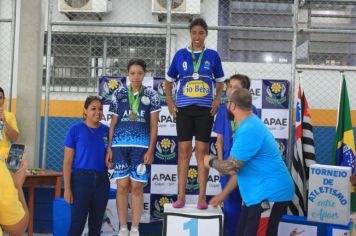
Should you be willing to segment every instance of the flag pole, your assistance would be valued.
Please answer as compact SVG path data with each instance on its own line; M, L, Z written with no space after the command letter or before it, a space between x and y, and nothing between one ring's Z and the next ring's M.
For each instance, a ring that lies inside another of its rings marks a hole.
M345 77L344 71L340 70L341 79L339 83L339 92L338 103L337 110L336 125L336 131L339 123L339 109L341 98L342 88L343 80Z

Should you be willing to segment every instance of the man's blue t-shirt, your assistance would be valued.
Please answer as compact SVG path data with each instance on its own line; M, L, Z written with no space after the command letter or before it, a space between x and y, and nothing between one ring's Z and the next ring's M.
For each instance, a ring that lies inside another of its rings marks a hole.
M64 142L64 146L75 150L74 155L72 166L72 170L87 170L106 171L107 169L105 163L106 146L109 128L105 125L101 124L98 128L91 128L87 126L83 121L79 123L74 125L68 130Z
M194 80L193 76L194 70L192 54L190 48L184 48L177 51L173 59L167 74L168 76L167 80L171 82L177 82L176 107L185 107L191 105L196 105L206 107L211 107L213 96L213 79L216 82L224 82L224 74L220 57L216 51L208 48L205 48L198 72L200 77ZM193 52L197 61L202 51Z
M227 113L227 108L226 104L221 104L219 107L214 124L213 129L214 132L218 134L222 135L223 141L223 160L227 160L229 158L230 154L230 150L232 146L233 138L233 133L231 124L231 120L228 118ZM252 107L253 113L257 115L257 110L256 108L253 104Z
M294 185L290 174L282 158L276 142L272 134L261 120L255 115L251 115L242 122L235 133L233 144L230 154L234 159L245 162L245 164L237 174L238 183L241 195L246 205L249 206L260 203L261 201L266 200L273 202L289 201L294 199Z
M115 128L112 140L112 147L125 146L127 147L130 146L148 148L150 141L150 116L152 112L157 112L161 110L160 100L158 94L155 90L150 89L144 86L142 93L140 96L140 103L138 109L138 115L136 120L129 120L129 113L130 109L128 95L128 88L121 88L115 91L113 95L109 110L112 114L118 116L118 120ZM139 96L138 94L134 96Z

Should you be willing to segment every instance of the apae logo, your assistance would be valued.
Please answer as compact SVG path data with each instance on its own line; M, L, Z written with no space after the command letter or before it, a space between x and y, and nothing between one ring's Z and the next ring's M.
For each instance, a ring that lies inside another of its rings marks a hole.
M158 85L157 91L158 89L158 94L161 102L165 103L166 101L166 91L165 93L166 86L166 82L168 81L164 80ZM176 84L174 83L172 83L172 97L175 98L176 96Z
M264 123L269 126L281 126L286 127L288 125L287 118L281 118L269 117L264 119Z
M164 204L174 203L172 198L164 197L164 196L160 198L159 199L154 201L154 202L153 217L160 219L162 219L163 218Z
M112 95L114 91L122 86L121 82L115 79L110 79L108 82L103 84L103 94L102 96L104 99L111 100Z
M173 173L174 174L160 173L155 173L152 178L152 183L153 181L157 182L154 184L158 185L165 184L162 182L173 182L177 181L177 174Z
M286 95L287 89L285 84L284 83L274 82L271 85L266 87L266 91L268 96L266 97L266 101L271 104L275 105L279 105L284 103L285 101L286 103Z
M157 151L155 154L155 156L159 159L163 161L168 161L174 159L176 156L175 148L176 146L176 142L172 139L165 138L160 141L157 141L156 145L156 149Z
M216 142L211 142L210 144L209 151L211 155L216 157L217 155L217 151Z
M175 124L176 122L176 118L174 118L174 117L170 115L162 114L160 113L159 119L159 123L164 123L169 124L167 123Z
M286 153L286 147L284 143L283 142L283 141L276 140L277 145L280 151L280 153L284 161L286 160L286 156L285 151Z
M196 193L199 189L199 185L197 180L198 172L196 167L190 167L188 171L188 175L186 189L188 193Z

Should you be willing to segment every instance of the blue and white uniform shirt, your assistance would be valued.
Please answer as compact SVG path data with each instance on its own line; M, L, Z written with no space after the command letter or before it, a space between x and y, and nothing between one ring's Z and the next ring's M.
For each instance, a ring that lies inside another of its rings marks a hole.
M184 48L177 51L167 74L169 78L165 78L170 82L177 82L176 107L183 107L191 105L196 105L206 107L211 107L213 96L213 81L218 82L224 82L224 72L223 72L221 60L217 51L207 48L205 48L204 52L198 72L199 74L199 78L193 79L194 68L192 55L190 48ZM201 51L195 51L195 59L198 61Z
M130 105L129 107L128 88L123 88L117 89L112 96L112 99L109 110L112 114L118 116L118 120L116 125L114 131L112 142L112 147L125 146L131 146L147 148L149 146L150 138L150 114L153 112L157 112L161 110L160 100L157 92L144 86L141 96L138 111L137 117L134 121L129 119ZM134 96L140 96L138 94Z

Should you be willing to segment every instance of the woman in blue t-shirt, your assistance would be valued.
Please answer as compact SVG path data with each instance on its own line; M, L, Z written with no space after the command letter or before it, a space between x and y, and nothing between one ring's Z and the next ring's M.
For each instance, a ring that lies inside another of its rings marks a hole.
M208 27L204 19L198 18L192 21L190 25L190 30L191 44L187 47L177 51L167 74L166 83L166 99L170 114L176 117L176 124L178 140L178 200L172 204L174 208L183 208L185 204L185 198L186 186L189 164L192 153L192 139L195 135L195 155L197 160L198 168L199 197L197 205L197 209L206 209L208 206L206 202L206 187L208 171L204 166L203 160L204 155L208 154L208 148L214 116L219 106L223 87L224 77L221 60L217 51L205 47L205 40L208 34ZM172 97L172 87L174 82L177 83L177 95L175 101ZM213 90L215 82L216 87L215 98Z
M83 113L84 121L73 125L68 131L64 143L64 161L63 165L64 183L64 195L65 201L71 204L71 225L69 231L68 236L77 236L82 234L89 213L88 223L89 235L100 235L102 221L108 200L110 185L107 170L105 163L106 144L109 128L100 123L103 113L103 106L101 98L96 96L90 96L85 100Z

